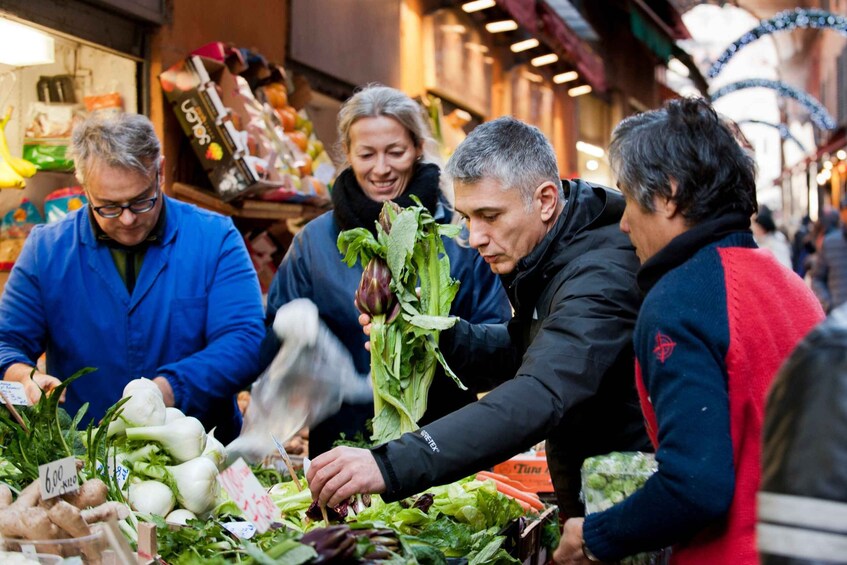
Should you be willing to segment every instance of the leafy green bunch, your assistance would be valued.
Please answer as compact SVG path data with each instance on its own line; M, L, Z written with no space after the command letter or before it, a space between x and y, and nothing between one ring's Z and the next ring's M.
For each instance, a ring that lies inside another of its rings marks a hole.
M447 365L438 347L439 333L453 325L457 319L448 316L460 283L451 277L449 259L445 252L442 237L455 237L461 229L456 225L437 223L428 210L413 196L417 205L402 209L392 202L385 202L375 236L364 227L341 232L337 244L347 266L353 266L357 260L365 267L356 296L356 306L371 317L371 375L374 391L373 441L381 443L417 429L417 422L426 411L428 391L438 362L461 389L466 388Z

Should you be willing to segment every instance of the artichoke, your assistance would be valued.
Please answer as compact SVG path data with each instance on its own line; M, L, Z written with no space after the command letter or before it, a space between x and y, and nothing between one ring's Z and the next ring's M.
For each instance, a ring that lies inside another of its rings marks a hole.
M385 261L376 255L369 262L363 272L358 289L355 294L355 304L358 310L373 317L393 314L395 309L399 304L396 297L390 288L391 278L391 273Z

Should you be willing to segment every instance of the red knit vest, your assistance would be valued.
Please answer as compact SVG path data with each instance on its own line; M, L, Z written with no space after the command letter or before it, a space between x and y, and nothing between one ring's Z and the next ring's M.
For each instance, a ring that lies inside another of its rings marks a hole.
M758 565L755 536L756 516L756 498L760 477L761 434L767 391L780 366L797 344L824 316L818 301L797 275L779 266L768 250L742 248L720 248L719 252L725 276L730 343L725 361L728 375L729 410L735 473L735 494L726 518L673 548L671 563L677 565ZM654 446L659 449L657 419L642 377L640 365L636 359L636 383L648 433Z

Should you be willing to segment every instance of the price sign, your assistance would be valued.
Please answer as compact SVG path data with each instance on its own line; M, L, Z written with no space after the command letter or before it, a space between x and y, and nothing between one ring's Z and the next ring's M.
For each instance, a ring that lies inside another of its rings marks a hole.
M0 392L4 394L12 404L17 405L29 406L30 404L25 392L23 383L12 381L0 381Z
M251 523L244 521L239 521L235 522L231 522L223 523L224 528L225 528L240 539L248 539L252 538L256 531L255 526Z
M237 461L218 475L218 481L231 498L242 511L245 518L254 525L257 532L262 533L266 532L280 511L241 457Z
M39 482L42 498L45 500L76 491L80 488L76 471L76 462L75 458L71 456L39 466Z

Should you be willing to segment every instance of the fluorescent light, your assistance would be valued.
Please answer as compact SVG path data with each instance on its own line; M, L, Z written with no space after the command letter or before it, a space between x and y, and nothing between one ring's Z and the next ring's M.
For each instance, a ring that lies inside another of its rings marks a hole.
M540 42L534 38L521 41L515 43L510 46L510 50L515 53L522 52L539 46Z
M510 20L504 20L493 22L487 23L485 26L487 31L491 33L499 33L508 31L512 31L518 28L518 24L513 20L509 19Z
M672 56L668 61L667 68L673 72L683 77L688 77L690 73L689 68L676 58Z
M570 82L576 80L579 76L576 71L569 71L555 75L554 75L553 79L554 83L559 84Z
M462 34L466 32L465 26L459 25L444 24L440 26L444 33L453 33Z
M590 93L592 91L592 87L589 85L580 85L582 86L575 87L568 90L568 95L572 97L576 97L582 95Z
M470 13L490 8L496 5L496 0L473 0L475 1L468 2L462 5L462 10L466 12L466 13Z
M486 54L489 50L488 47L482 44L471 42L465 42L465 47L469 50L482 54Z
M540 56L531 59L531 65L537 67L543 66L557 62L559 58L557 54L553 53Z
M539 83L543 82L543 78L541 75L530 72L525 70L522 74L524 78L530 81L534 82Z
M838 159L843 161L843 160L847 159L847 151L846 151L842 149L837 152L836 155Z
M591 159L587 161L586 161L585 165L587 170L591 171L595 171L599 168L599 164L597 160Z
M0 18L0 63L16 67L46 64L54 63L54 39L45 33L28 26L9 20Z
M605 157L605 151L601 147L581 141L576 141L576 149L579 151L591 156L599 159Z

